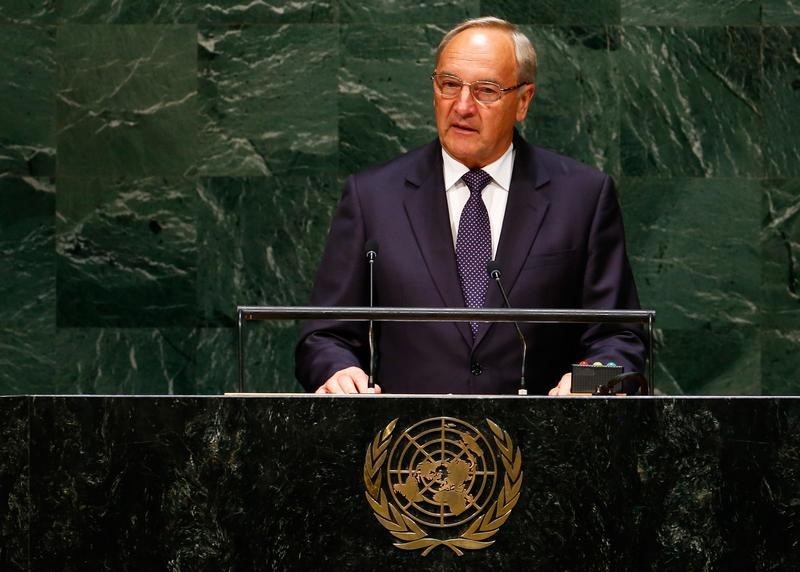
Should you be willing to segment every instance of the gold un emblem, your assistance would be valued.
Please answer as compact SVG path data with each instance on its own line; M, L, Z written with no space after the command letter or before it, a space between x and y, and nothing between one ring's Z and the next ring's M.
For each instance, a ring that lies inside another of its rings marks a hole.
M488 439L474 426L453 417L435 417L414 424L393 438L398 419L394 419L373 440L366 453L364 472L367 499L378 521L398 540L394 545L402 550L421 550L424 557L438 546L446 546L460 556L467 550L483 549L494 543L493 537L508 518L519 498L523 475L521 453L504 430L491 420L485 420L493 439Z

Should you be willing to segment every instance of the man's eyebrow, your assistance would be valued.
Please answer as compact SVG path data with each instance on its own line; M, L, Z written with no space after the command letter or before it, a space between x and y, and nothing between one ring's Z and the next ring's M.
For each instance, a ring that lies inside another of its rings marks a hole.
M488 82L496 84L502 87L503 83L498 80L493 78L481 78L469 83L482 82ZM446 75L451 76L457 78L462 81L466 81L458 75L454 73L446 71L438 71L437 69L437 74Z

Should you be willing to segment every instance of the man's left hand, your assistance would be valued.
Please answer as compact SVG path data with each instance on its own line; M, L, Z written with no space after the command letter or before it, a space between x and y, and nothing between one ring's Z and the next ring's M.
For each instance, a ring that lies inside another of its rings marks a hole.
M571 395L571 372L569 372L564 374L557 385L548 392L548 395L553 396L558 396Z

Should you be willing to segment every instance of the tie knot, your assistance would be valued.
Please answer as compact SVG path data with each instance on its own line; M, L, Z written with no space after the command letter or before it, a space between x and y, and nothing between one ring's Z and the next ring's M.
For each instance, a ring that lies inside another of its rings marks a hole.
M492 179L490 175L481 169L469 170L462 178L472 194L475 193L480 193L489 183Z

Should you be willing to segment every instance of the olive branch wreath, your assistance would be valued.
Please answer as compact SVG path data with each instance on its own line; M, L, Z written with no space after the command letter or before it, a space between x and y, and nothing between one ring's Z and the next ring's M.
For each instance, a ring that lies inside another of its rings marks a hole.
M388 500L386 493L381 486L383 478L382 468L386 461L392 434L397 422L396 417L373 440L366 453L363 475L366 488L366 497L378 522L400 541L393 544L398 548L405 550L423 549L422 556L427 556L436 546L445 545L460 557L464 554L463 550L474 550L486 548L496 541L490 540L506 521L519 498L523 474L521 467L522 461L519 447L515 448L510 436L493 421L486 419L498 448L505 471L503 486L496 499L485 513L477 517L461 535L455 538L441 539L429 537L422 527Z

